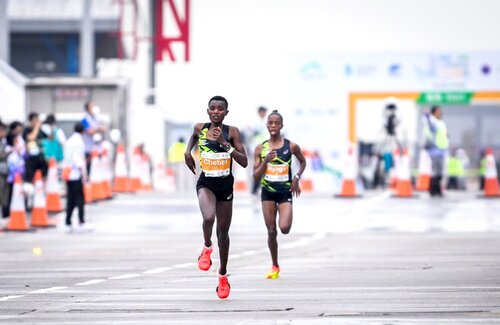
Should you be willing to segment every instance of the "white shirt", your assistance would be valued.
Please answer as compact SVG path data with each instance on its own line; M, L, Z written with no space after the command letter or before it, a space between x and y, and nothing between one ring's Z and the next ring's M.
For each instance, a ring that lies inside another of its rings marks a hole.
M66 142L64 148L64 164L65 168L71 168L69 175L69 180L73 180L72 181L81 179L82 175L86 175L85 148L85 144L83 138L81 134L75 132L69 138Z

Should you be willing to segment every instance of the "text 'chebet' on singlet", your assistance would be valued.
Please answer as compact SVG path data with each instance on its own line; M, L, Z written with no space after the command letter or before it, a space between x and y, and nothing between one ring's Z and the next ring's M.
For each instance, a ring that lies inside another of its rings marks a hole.
M207 138L207 136L211 123L205 123L198 136L198 144L200 151L200 164L202 172L201 177L219 177L224 178L231 175L232 163L232 159L229 153L226 152L218 142ZM229 142L229 125L222 125L222 134L225 140Z
M284 143L281 148L274 150L277 152L277 156L271 162L267 163L266 171L261 180L262 187L271 192L286 192L290 191L291 185L291 167L292 155L290 147L290 142L288 139L284 139ZM264 161L265 157L271 150L268 139L262 143L262 149L260 157L260 161Z

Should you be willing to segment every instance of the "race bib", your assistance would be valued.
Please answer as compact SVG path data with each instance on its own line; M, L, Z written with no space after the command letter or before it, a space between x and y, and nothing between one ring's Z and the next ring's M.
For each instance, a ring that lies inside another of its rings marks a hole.
M272 164L268 163L267 166L266 172L264 177L266 181L273 182L285 182L289 180L289 168L288 164Z
M228 176L230 173L230 164L231 160L230 156L227 152L211 153L205 152L201 152L201 168L204 173L206 177L217 177Z

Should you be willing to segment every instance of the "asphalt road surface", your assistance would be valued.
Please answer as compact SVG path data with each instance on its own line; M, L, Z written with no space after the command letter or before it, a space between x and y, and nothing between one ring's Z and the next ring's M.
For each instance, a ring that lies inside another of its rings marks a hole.
M218 254L214 254L214 265L208 273L198 270L196 261L202 246L201 219L195 194L170 194L146 193L118 196L113 200L87 206L87 217L94 227L92 233L65 233L62 226L25 233L0 232L0 324L279 324L500 324L500 200L478 199L475 193L449 193L444 200L430 199L424 194L414 199L396 199L384 192L376 192L355 200L336 199L329 196L305 195L294 202L294 222L291 235L279 235L281 276L277 281L264 279L271 265L259 200L245 194L236 195L231 237L231 254L228 268L232 290L228 300L219 300L216 295ZM62 221L61 215L52 218Z

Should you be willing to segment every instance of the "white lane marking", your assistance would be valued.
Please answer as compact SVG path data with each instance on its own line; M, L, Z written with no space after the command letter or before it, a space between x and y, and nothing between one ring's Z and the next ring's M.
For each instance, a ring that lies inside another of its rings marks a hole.
M68 288L66 287L52 287L50 288L42 289L29 292L29 294L39 294L48 293L64 289Z
M142 275L140 274L123 274L123 275L111 277L107 278L110 280L114 280L129 279L139 277Z
M11 295L13 296L8 296L0 297L0 301L7 301L13 299L24 297L24 295Z
M167 271L172 270L172 267L160 267L158 268L157 268L149 270L143 272L143 274L159 274Z
M309 244L311 241L320 239L326 236L327 234L318 232L311 236L301 238L295 241L282 246L283 249L293 248ZM143 272L143 274L157 274L165 272L175 268L187 268L196 266L196 263L189 262L191 263L183 263L175 265L171 267L161 267L149 270ZM236 254L231 254L230 259L237 259L246 256L252 256L261 253L267 252L267 249L263 249L259 250L251 250ZM53 287L29 292L29 294L40 294L53 292L59 290L65 289L68 287ZM136 278L142 276L142 274L124 274L119 276L109 277L108 280L116 280ZM106 282L106 279L95 279L75 284L77 286L86 286ZM7 296L0 298L0 301L4 301L22 297L24 296ZM217 262L217 259L213 259L214 262Z
M174 265L173 268L181 268L192 267L196 265L197 264L190 262L192 263L185 263Z
M311 237L315 240L319 240L325 237L326 235L326 233L322 232L318 232L316 233Z
M78 286L85 286L101 283L107 281L106 279L95 279L91 280L75 284Z
M242 257L244 255L240 254L231 254L229 257L229 259L237 259Z

